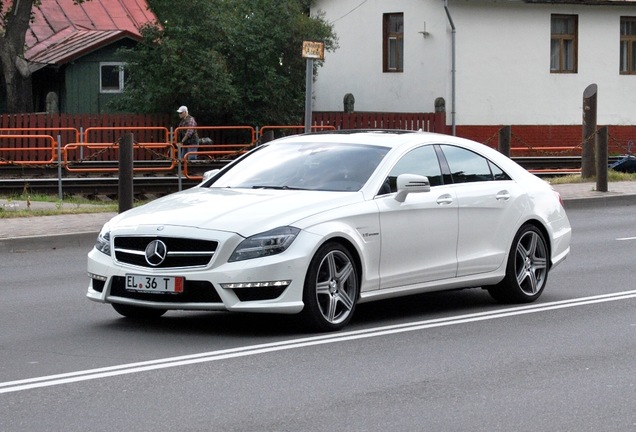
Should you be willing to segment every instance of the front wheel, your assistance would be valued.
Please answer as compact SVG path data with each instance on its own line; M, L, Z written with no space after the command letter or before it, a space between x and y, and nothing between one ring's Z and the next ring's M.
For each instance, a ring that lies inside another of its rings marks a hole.
M487 288L491 296L500 302L519 303L529 303L538 299L546 285L549 267L548 247L544 236L540 230L532 225L524 225L516 235L509 254L505 277L499 284Z
M322 331L332 331L341 329L351 320L358 299L360 287L359 275L356 262L350 252L342 244L332 242L324 245L317 251L310 264L305 281L303 297L304 305L303 313L306 321L312 328Z
M142 307L128 305L115 303L112 303L112 307L120 314L125 317L133 319L144 320L155 319L160 317L167 312L165 309L158 309Z

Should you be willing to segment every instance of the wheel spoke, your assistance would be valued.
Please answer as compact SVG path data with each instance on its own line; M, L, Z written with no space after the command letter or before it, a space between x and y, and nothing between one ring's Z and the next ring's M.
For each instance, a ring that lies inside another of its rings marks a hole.
M329 253L326 257L328 268L328 277L330 280L337 277L337 270L334 253L332 252L333 253Z
M336 275L338 282L341 287L345 285L354 270L353 266L351 262L347 262L345 266L340 270L339 274Z
M530 271L528 272L527 273L527 277L528 281L527 288L525 291L529 294L535 294L538 290L538 280L534 271Z
M339 293L339 299L346 309L348 311L352 309L354 303L348 292L342 289Z
M333 323L335 321L336 317L337 306L338 300L337 296L330 296L328 305L328 309L327 313L325 317L328 321Z
M535 233L530 233L530 243L528 249L528 256L536 256L538 239L539 238L537 234Z
M518 286L522 287L524 282L528 275L524 268L517 270L516 280L517 279Z
M529 251L526 249L521 241L520 240L517 246L517 255L521 260L525 260L525 258L529 255Z
M330 291L329 289L330 287L329 280L325 281L317 282L316 287L316 293L318 296L323 295L329 295Z
M542 257L534 257L532 261L533 267L535 270L539 271L547 269L547 259Z

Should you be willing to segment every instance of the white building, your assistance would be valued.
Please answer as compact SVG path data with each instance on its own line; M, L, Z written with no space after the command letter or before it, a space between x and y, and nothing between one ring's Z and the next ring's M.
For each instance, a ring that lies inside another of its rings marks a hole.
M461 125L581 125L583 92L591 84L598 84L598 124L625 125L636 124L636 1L562 0L315 0L312 14L323 13L326 20L333 24L339 40L339 48L334 52L327 52L314 87L314 111L343 111L343 96L349 92L355 97L355 111L404 112L433 112L436 98L442 97L446 100L447 123Z

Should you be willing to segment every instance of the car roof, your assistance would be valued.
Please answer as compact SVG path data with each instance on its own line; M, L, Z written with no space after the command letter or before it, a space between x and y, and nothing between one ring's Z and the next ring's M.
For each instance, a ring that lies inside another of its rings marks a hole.
M435 133L400 130L339 130L337 131L331 131L317 132L291 136L275 140L278 142L283 141L306 142L317 142L350 143L376 145L388 147L395 147L405 143L427 142L427 137L440 135Z
M317 132L291 136L278 139L272 142L314 142L318 141L328 143L344 143L376 145L391 148L412 144L439 143L437 144L450 143L459 144L471 149L479 150L483 147L488 147L482 144L462 138L443 134L422 131L394 130L381 130L377 129L365 130L356 129L358 130L344 130Z

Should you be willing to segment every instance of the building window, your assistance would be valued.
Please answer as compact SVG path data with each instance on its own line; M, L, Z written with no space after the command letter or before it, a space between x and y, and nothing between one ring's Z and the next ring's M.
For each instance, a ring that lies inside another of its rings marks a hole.
M119 93L123 92L125 79L124 63L112 62L102 62L100 65L100 93Z
M403 72L403 53L404 41L403 39L404 33L403 29L404 25L403 13L392 13L383 15L383 72Z
M636 17L621 17L620 24L620 74L636 74Z
M578 17L575 15L551 15L551 46L550 69L551 73L577 73L577 50L578 28Z

